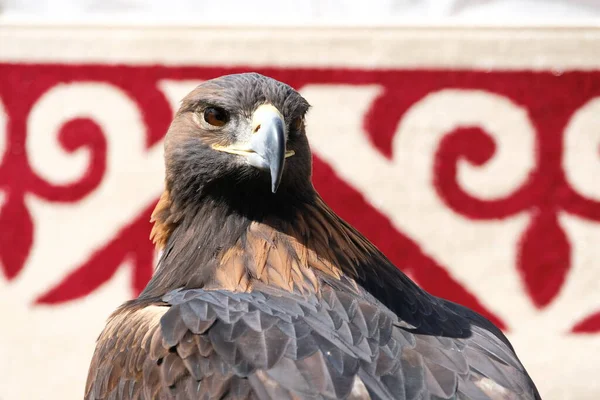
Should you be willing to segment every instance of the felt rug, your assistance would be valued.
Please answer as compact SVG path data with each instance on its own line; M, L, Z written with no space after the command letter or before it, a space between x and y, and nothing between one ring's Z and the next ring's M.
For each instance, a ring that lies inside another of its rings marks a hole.
M600 28L518 28L246 28L147 26L49 26L0 24L0 302L5 310L0 330L0 399L81 399L94 343L109 314L124 301L138 294L151 276L157 257L149 240L149 217L163 186L162 140L179 100L201 81L225 74L250 70L269 75L298 89L313 104L306 124L314 155L314 184L332 208L371 239L392 261L427 290L478 310L505 330L545 399L598 399L600 392L600 94Z

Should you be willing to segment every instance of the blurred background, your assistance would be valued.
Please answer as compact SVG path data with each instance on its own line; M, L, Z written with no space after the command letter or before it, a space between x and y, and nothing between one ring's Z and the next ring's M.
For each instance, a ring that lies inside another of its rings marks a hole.
M121 303L137 295L151 276L157 256L149 240L149 216L163 189L162 139L181 98L203 80L234 72L257 71L295 86L313 104L306 124L314 155L314 185L332 208L372 240L393 262L427 290L478 310L504 329L545 399L597 399L600 395L600 83L600 0L446 0L296 1L88 0L78 1L0 0L0 301L5 313L0 335L0 399L81 399L95 340L110 313Z
M3 0L0 4L3 15L13 17L34 18L47 21L77 18L127 18L134 22L144 19L156 21L186 21L196 23L269 24L326 23L336 22L349 24L413 22L418 19L423 22L470 21L478 23L519 22L546 22L550 19L562 22L575 22L600 16L600 3L596 0L375 0L371 1L309 0L300 2L289 0L278 1L268 0L258 0L250 2L232 0L214 1L173 0L168 2L157 0L84 0L80 1L68 0L43 1L38 0Z

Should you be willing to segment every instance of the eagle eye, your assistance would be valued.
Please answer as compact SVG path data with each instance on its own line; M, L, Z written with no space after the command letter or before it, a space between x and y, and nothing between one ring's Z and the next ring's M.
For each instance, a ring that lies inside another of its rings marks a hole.
M217 127L222 127L228 122L229 118L229 113L225 109L218 107L208 107L204 110L203 117L205 122L212 126Z

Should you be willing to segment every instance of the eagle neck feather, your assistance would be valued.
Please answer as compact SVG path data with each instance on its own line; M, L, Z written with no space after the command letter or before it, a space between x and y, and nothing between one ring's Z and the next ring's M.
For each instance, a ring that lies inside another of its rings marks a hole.
M250 291L256 281L290 290L318 291L322 280L340 279L342 275L349 277L394 311L406 308L405 297L411 294L428 296L394 266L372 243L334 213L316 193L308 200L287 200L285 208L253 202L241 207L239 199L232 204L221 197L207 197L195 206L177 205L166 191L161 198L153 215L155 225L152 235L158 246L163 246L163 253L156 273L144 291L142 297L161 296L176 288L193 288L226 289L236 291Z

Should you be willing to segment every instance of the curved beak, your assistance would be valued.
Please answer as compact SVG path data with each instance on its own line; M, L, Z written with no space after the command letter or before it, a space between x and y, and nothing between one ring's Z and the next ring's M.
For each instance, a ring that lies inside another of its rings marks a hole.
M273 106L269 104L265 104L258 107L254 113L252 119L250 140L246 143L238 147L238 145L225 147L217 146L213 146L214 149L240 155L244 155L247 159L248 163L256 168L270 172L271 182L271 187L273 194L277 191L283 174L285 159L296 154L292 151L286 151L286 135L284 118L279 111Z
M271 105L262 105L255 111L252 121L252 136L249 145L249 149L255 153L248 155L248 162L252 165L258 168L270 171L272 192L276 192L281 181L285 161L286 141L285 122L279 111Z

